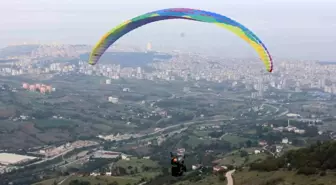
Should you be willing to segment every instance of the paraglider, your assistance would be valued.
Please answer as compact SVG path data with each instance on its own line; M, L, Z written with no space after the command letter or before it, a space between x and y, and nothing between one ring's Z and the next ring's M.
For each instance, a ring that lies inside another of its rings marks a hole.
M176 177L181 176L182 176L185 171L186 173L186 165L184 163L185 156L183 155L184 156L174 155L171 151L170 156L171 154L171 175Z
M266 47L260 39L251 31L247 28L241 24L225 16L215 13L202 10L193 9L185 8L171 8L151 12L138 16L119 25L111 30L103 36L93 49L90 56L89 60L89 64L95 65L103 54L108 48L111 45L124 35L133 30L142 26L150 23L164 20L177 19L182 19L196 21L201 22L212 23L229 30L234 33L242 39L246 41L256 51L266 67L267 71L272 72L273 68L272 58L269 52Z

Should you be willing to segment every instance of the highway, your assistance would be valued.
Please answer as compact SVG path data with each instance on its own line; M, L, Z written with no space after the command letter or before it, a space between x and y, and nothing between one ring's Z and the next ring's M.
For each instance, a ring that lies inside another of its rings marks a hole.
M232 171L228 171L225 175L227 180L227 185L234 185L232 174L236 171L234 170L230 170Z
M227 118L223 119L225 118L210 119L204 118L206 119L201 119L193 121L187 122L180 124L170 126L166 127L154 132L144 135L138 136L140 137L153 135L164 131L170 129L177 127L180 127L181 125L188 126L195 124L199 124L203 122L211 122L222 121L231 120Z
M87 146L84 146L80 147L71 147L71 148L66 150L61 153L54 156L50 158L44 158L43 160L35 162L36 163L32 163L26 166L28 166L35 165L41 163L51 160L52 160L58 157L62 156L63 161L64 160L63 155L64 155L74 150L75 149L83 148L84 147L89 147ZM100 145L98 144L92 144L94 145L89 145L91 146Z
M62 185L65 181L71 177L73 175L70 175L68 176L58 183L58 185Z

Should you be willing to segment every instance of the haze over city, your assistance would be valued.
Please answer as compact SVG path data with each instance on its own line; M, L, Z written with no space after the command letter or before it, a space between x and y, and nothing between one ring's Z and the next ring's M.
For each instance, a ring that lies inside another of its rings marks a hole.
M190 0L153 1L149 0L136 1L132 0L117 1L103 0L94 1L88 0L60 0L54 1L32 0L27 1L21 0L1 0L0 13L1 18L0 25L0 46L4 46L10 43L17 42L32 41L88 44L92 45L106 32L123 21L147 12L168 7L185 7L196 8L218 12L224 15L231 17L245 25L255 32L268 47L274 56L284 58L313 59L327 61L336 61L336 54L333 49L336 42L336 13L332 7L336 7L336 2L331 0L289 1L272 0L268 1L252 0L246 0L224 1L214 0L210 2ZM255 56L254 52L242 41L230 33L213 25L181 20L164 21L144 26L120 39L118 43L143 46L148 42L152 42L153 48L178 49L186 51L194 51L231 57L248 57ZM185 37L180 37L180 33L185 33Z

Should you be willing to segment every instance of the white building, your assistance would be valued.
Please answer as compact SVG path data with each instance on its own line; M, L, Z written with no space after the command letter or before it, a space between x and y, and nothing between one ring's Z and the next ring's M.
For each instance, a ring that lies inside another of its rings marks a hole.
M276 145L276 152L279 153L282 151L283 147L284 146L278 145Z
M285 115L288 117L295 118L297 118L301 116L299 114L289 113Z
M106 79L106 84L111 84L111 79Z
M106 172L106 176L111 176L112 174L112 172Z
M305 132L305 130L299 129L295 129L294 132L298 134L304 134Z
M110 96L109 98L108 96L108 101L112 103L118 103L119 99L115 97Z
M196 170L201 168L201 164L194 164L196 165L192 165L192 170Z
M123 88L123 92L130 92L130 88Z
M91 175L89 176L97 176L101 174L94 172L93 172L89 174Z
M121 154L122 161L123 160L130 160L130 156L129 155Z
M262 152L259 150L255 150L254 153L256 154L260 154Z
M288 144L289 142L288 138L283 138L282 141L283 144Z
M121 153L117 152L106 151L102 150L97 150L99 151L96 151L92 157L95 158L117 158L121 156Z

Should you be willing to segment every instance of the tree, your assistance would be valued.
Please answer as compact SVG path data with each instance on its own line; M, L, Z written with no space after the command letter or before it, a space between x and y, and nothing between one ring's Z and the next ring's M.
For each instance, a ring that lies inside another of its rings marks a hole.
M245 146L249 148L252 147L252 141L251 140L247 140L245 144L247 145Z
M162 168L162 174L167 175L169 174L169 172L168 168Z
M234 168L234 166L232 165L227 165L228 169L229 170L233 170Z
M219 178L218 176L220 182L221 181L225 181L226 180L226 176L225 178L224 173L220 173Z
M240 152L240 156L243 157L244 157L248 156L248 152L244 150L241 150Z

